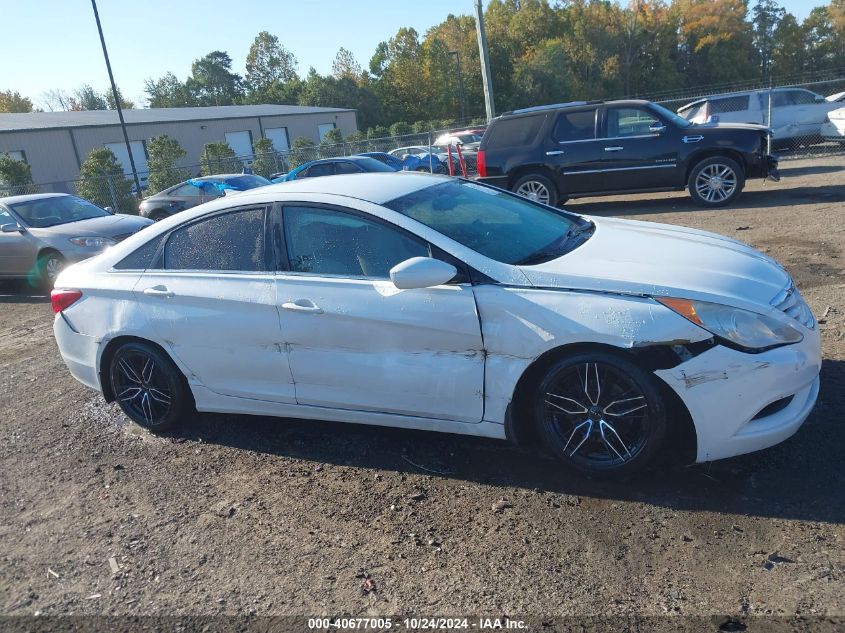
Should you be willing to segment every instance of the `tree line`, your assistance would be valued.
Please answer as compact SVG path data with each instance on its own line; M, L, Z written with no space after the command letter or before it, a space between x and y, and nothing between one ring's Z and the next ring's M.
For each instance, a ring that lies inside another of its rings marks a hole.
M497 111L560 101L646 95L718 84L771 80L845 69L845 0L833 0L815 8L800 22L774 0L630 0L625 4L603 0L490 0L485 13ZM366 68L346 49L339 49L330 74L322 75L312 68L302 78L297 72L298 60L275 35L262 30L249 48L244 75L234 72L228 52L215 50L194 61L185 80L171 72L144 82L150 108L267 103L356 108L361 129L386 128L397 121L427 129L457 118L462 110L470 117L483 116L483 99L474 17L452 14L420 36L414 28L403 27L391 38L378 44ZM53 90L42 95L47 109L102 109L115 107L110 91L100 93L85 84L71 94ZM8 90L0 93L0 111L30 111L34 107L30 99Z

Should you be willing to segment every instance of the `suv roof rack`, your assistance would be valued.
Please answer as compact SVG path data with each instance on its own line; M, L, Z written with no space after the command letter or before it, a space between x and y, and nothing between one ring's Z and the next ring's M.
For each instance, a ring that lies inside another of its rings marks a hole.
M538 106L531 107L513 110L501 113L501 116L512 115L552 110L568 107L599 104L604 103L604 100L592 100L590 101L576 101Z

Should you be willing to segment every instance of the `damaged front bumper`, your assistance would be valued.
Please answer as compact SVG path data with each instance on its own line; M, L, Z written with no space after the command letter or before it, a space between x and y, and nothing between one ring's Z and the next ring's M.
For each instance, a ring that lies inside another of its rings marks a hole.
M756 451L778 444L795 433L810 413L818 397L821 362L820 336L817 330L807 330L802 342L755 354L745 353L719 345L670 369L659 370L654 373L663 380L677 393L688 409L695 427L697 439L697 462L711 461Z

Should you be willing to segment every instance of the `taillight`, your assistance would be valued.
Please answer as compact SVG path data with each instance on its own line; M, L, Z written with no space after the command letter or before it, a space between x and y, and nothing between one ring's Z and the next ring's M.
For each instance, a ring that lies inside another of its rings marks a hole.
M66 309L81 298L83 293L78 290L54 289L51 293L51 302L52 308L55 313L58 313Z
M480 177L487 177L486 154L484 150L478 150L476 159L477 165L477 170Z

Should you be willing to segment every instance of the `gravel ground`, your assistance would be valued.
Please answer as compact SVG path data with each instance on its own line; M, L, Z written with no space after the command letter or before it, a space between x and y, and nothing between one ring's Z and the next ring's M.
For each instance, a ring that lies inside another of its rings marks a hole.
M174 614L477 615L524 617L572 615L845 615L845 478L842 467L845 438L845 159L787 162L780 184L751 182L735 207L714 212L694 207L683 193L577 200L567 206L574 211L688 225L742 239L782 261L790 270L821 323L825 358L820 403L799 434L778 447L748 456L695 467L660 470L626 484L597 483L568 477L552 464L495 441L350 425L241 416L204 415L175 435L157 438L128 423L118 408L74 381L62 363L51 334L52 314L47 300L12 284L0 290L0 614Z

